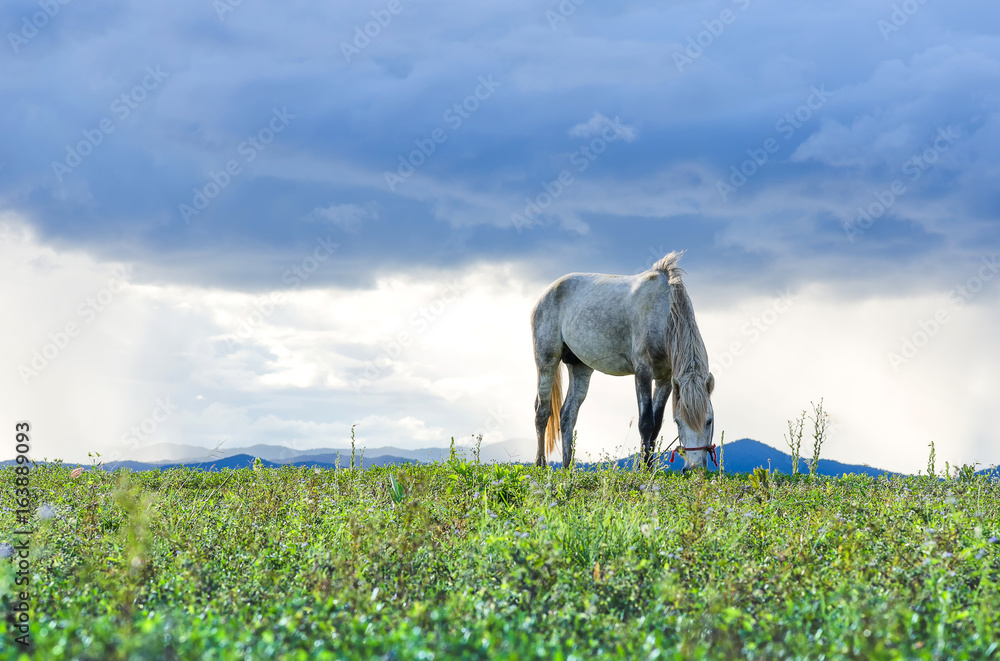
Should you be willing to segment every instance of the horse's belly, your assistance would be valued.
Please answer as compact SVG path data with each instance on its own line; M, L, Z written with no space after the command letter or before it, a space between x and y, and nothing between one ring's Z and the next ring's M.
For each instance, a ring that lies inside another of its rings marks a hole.
M617 376L621 376L634 374L634 367L631 360L625 355L614 349L609 348L607 344L590 342L583 340L574 341L573 337L563 338L567 346L576 358L593 369L606 374Z
M598 360L587 362L588 366L602 373L614 376L624 376L634 374L634 369L626 362L610 360Z

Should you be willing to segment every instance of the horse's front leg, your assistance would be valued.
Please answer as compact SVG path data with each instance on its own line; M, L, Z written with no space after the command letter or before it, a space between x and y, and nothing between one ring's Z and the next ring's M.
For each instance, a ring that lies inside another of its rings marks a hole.
M641 449L642 461L647 468L652 468L653 462L653 440L656 428L652 396L652 381L651 376L638 371L635 378L639 415L639 430L641 438Z
M669 378L661 380L656 380L652 398L653 404L653 413L654 421L652 435L655 440L660 435L667 402L671 392L671 380Z

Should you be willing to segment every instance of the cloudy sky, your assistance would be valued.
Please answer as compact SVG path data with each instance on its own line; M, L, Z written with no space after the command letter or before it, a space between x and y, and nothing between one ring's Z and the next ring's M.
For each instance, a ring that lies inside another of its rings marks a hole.
M781 447L785 421L822 397L835 425L822 456L913 472L925 466L931 440L940 461L1000 463L1000 440L994 415L1000 394L1000 187L1000 8L985 0L958 3L843 0L808 4L751 0L661 3L489 2L466 7L430 0L377 0L361 3L181 0L153 5L128 0L100 3L12 0L0 6L5 43L0 46L0 263L4 317L0 379L5 458L12 455L14 421L32 421L35 457L85 459L88 452L169 442L206 446L269 443L299 448L344 446L354 424L362 444L422 448L485 432L487 442L510 441L532 458L534 374L527 314L547 283L566 272L638 273L668 251L684 249L688 285L716 373L716 429ZM638 445L632 379L596 375L578 425L582 455L627 454Z

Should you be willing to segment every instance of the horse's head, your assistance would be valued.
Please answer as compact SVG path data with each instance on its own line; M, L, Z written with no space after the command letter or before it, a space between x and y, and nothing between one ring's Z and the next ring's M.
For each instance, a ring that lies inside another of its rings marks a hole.
M712 442L714 431L714 413L710 397L715 385L713 374L688 374L672 380L673 414L677 426L680 445L685 448L685 471L691 468L707 468L709 458L714 457L715 447Z

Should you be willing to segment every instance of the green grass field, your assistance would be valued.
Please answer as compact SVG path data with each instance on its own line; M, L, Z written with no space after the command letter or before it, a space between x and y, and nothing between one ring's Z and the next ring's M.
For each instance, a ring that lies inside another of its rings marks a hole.
M882 479L646 473L611 470L584 472L481 465L454 460L434 465L383 469L324 471L290 468L199 473L187 470L140 473L94 471L72 478L68 467L41 464L32 470L31 586L31 638L37 658L140 659L346 658L357 659L818 658L1000 658L1000 481L979 477L940 481L922 477ZM16 558L0 559L1 607L8 616L0 642L4 659L21 655L11 624ZM13 542L15 472L0 469L0 542Z

